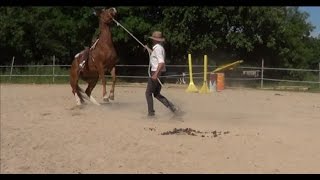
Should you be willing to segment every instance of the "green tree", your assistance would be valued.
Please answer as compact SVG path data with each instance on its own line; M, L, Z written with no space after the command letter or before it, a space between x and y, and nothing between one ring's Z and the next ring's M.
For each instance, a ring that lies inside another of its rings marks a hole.
M5 58L10 58L17 55L19 63L26 64L33 62L42 64L48 62L53 55L54 55L60 59L62 63L66 62L70 63L70 60L74 55L78 51L88 44L92 36L96 22L96 18L94 19L90 8L55 7L5 7L0 9L1 15L0 27L1 29L0 39L2 43L1 48L2 52L8 52L2 55Z
M118 13L116 19L144 44L151 42L148 38L153 30L161 30L166 38L165 47L169 64L187 64L187 53L192 53L196 64L202 64L203 55L208 54L210 64L223 64L238 59L244 59L246 64L255 65L260 65L262 57L265 61L266 66L277 67L304 68L315 68L319 60L319 38L310 37L310 33L314 27L307 22L308 14L300 12L297 7L248 7L244 6L236 7L168 7L163 6L141 7L117 7ZM51 63L51 56L56 55L59 64L70 64L75 54L79 52L86 46L90 46L93 36L98 33L98 18L94 15L91 7L0 7L0 50L1 64L9 64L12 56L16 56L16 64L45 63ZM120 64L148 64L148 55L137 41L113 22L111 26L113 40L119 56ZM140 73L139 69L123 70L130 75Z

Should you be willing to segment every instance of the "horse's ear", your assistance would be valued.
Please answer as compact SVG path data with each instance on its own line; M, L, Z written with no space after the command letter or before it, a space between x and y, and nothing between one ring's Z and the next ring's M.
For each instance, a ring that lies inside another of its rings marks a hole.
M102 11L101 9L93 8L93 14L97 16L101 16L100 15Z
M112 9L114 13L117 13L117 11L115 7L111 7L110 9Z

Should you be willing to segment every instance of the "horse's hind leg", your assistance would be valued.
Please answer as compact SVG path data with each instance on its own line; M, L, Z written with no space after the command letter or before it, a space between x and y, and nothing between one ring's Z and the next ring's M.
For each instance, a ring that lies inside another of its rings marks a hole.
M88 86L85 92L89 98L90 100L93 104L100 105L91 94L92 92L92 91L96 85L98 81L99 78L97 77L95 78L93 78L88 81Z
M116 70L114 66L111 71L112 81L112 86L110 91L109 98L110 100L114 100L114 95L116 80L116 71L115 73Z

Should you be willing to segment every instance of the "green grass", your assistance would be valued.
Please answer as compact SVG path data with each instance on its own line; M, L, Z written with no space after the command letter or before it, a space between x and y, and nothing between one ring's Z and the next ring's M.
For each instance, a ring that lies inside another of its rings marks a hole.
M68 77L66 77L55 76L53 81L53 72L52 67L30 67L26 68L24 67L20 67L18 68L14 68L12 74L15 75L48 75L46 76L12 76L11 78L8 76L1 76L0 81L2 83L34 83L38 84L59 83L67 83L68 81ZM68 69L65 68L55 67L55 75L66 75L68 76ZM10 75L10 68L6 68L1 70L1 75Z
M52 67L32 67L24 68L18 67L20 68L14 68L12 74L15 75L42 75L40 76L12 76L11 78L8 76L0 76L0 83L26 84L68 84L69 82L69 68L67 68L55 67L54 73L55 75L53 79L53 71ZM117 83L138 82L146 82L146 80L144 79L140 79L136 80L129 78L117 78ZM1 75L10 75L10 68L2 68L0 72ZM111 77L107 77L107 80L106 78L108 85L111 81ZM84 84L85 82L81 80L79 82L80 84ZM42 76L45 75L47 76Z

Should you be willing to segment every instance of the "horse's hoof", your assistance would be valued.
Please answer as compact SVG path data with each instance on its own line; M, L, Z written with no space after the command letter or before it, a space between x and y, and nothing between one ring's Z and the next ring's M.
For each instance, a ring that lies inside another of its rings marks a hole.
M109 102L109 98L104 97L103 100L105 102Z
M109 96L109 100L115 101L114 100L114 96Z
M83 103L81 100L77 100L76 103L77 106L81 106Z

